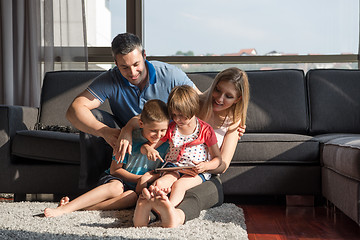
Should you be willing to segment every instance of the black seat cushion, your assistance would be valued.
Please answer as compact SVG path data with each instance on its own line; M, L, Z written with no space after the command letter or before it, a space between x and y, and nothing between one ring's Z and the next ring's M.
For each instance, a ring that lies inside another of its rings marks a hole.
M360 181L360 134L356 137L352 136L339 138L334 139L325 143L323 149L322 157L321 162L323 166L330 169L339 174L344 175L355 180Z
M241 164L315 164L319 165L319 142L310 136L295 134L267 134L247 133L241 139L237 147L232 161L231 162L232 165Z
M311 134L338 133L360 133L360 126L359 122L360 116L360 96L359 92L360 86L360 71L356 70L332 69L314 69L308 71L306 76L308 87L310 108L311 126L310 130Z
M24 130L16 132L16 133L12 143L12 154L26 159L30 163L32 159L45 161L52 162L67 163L80 165L80 141L79 134L73 133L67 133L50 131L34 130Z

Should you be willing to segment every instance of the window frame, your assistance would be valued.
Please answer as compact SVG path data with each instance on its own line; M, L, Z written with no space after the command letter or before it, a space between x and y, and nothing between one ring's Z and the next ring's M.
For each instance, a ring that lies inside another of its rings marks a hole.
M275 56L147 56L147 60L157 60L174 64L183 64L185 63L189 64L193 63L200 64L213 64L217 63L230 64L267 64L290 63L343 63L341 62L357 63L358 69L360 69L360 59L359 55L360 47L358 47L358 54L324 55L297 55ZM126 0L126 31L138 35L140 39L144 39L143 22L143 6L144 0ZM88 47L88 57L89 63L98 63L113 62L113 58L111 55L111 47ZM360 46L360 33L359 35L358 41ZM360 15L360 8L359 13Z

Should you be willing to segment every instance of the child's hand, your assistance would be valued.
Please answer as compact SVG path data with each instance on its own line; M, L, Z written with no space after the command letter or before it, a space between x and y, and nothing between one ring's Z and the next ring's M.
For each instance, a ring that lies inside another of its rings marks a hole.
M196 165L195 166L194 168L197 173L202 173L208 170L207 166L207 162L203 161L205 162L192 162Z
M157 161L155 160L160 159L163 163L164 161L161 157L158 151L154 149L149 149L147 152L147 156L149 160L153 161Z
M155 160L159 159L163 162L165 162L160 155L159 152L152 147L147 144L145 144L141 146L141 152L142 154L147 156L148 159L152 161L157 161Z

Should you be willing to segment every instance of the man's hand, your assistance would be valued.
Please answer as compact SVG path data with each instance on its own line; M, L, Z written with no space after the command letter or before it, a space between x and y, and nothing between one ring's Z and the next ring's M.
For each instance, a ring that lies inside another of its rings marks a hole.
M128 131L128 129L124 128L123 128L120 133L116 141L116 144L114 148L113 146L113 155L114 155L116 160L121 161L123 161L125 157L126 153L131 154L132 150L132 131Z
M101 134L101 138L102 136L108 144L113 148L116 146L116 143L121 131L120 129L105 127L100 130Z
M240 124L237 130L238 130L239 140L244 134L246 129L246 125L243 126L241 125Z

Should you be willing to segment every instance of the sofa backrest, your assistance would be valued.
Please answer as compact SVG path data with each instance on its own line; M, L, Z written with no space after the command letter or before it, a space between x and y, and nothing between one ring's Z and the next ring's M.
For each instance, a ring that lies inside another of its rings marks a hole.
M272 70L246 71L248 75L250 87L250 101L249 105L246 126L247 124L246 132L275 133L273 132L284 133L294 133L307 134L309 127L306 86L304 72L301 70ZM201 91L205 91L210 85L218 72L203 72L201 73L188 73L189 77Z
M360 133L360 70L328 69L315 69L307 71L306 79L309 93L310 117L311 121L310 128L310 134L337 133Z
M307 134L309 127L307 101L307 95L305 87L305 78L303 70L288 69L290 70L269 70L247 71L250 85L250 101L249 105L246 126L247 124L246 132L269 133L292 133Z
M71 126L70 122L66 118L65 114L69 106L75 97L87 88L94 78L105 71L55 71L53 72L47 72L44 77L41 95L40 112L38 123L47 126L55 125L64 126ZM100 108L109 112L111 112L108 104L103 104Z

